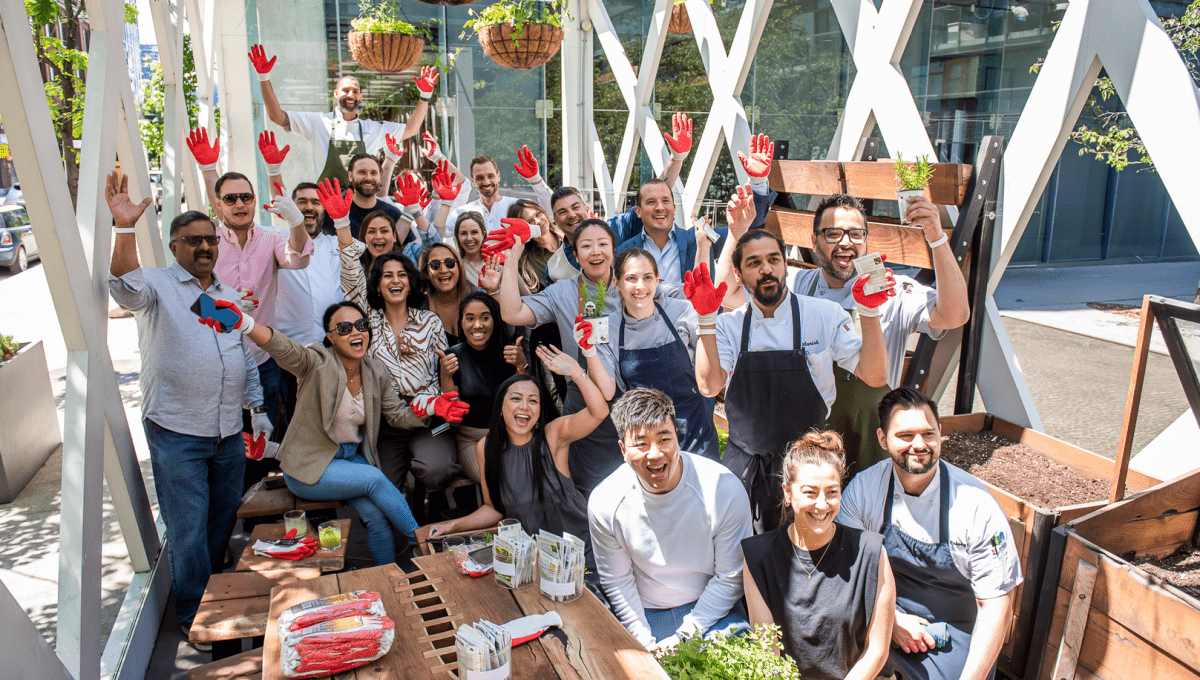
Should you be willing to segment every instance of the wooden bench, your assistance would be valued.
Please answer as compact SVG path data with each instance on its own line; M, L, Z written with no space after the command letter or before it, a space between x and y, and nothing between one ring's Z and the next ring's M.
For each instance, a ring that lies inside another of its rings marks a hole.
M250 536L250 544L244 549L235 569L236 573L250 571L265 572L313 567L317 568L322 572L337 572L343 569L346 549L349 539L351 519L338 519L342 532L342 544L337 550L325 551L318 548L314 554L299 560L288 560L266 556L255 555L252 545L256 540L271 541L283 539L285 534L283 523L261 524L255 527ZM310 522L307 535L317 538L317 531Z
M262 676L263 661L261 649L254 649L217 661L190 669L188 676L189 680L261 680Z
M213 644L213 659L221 659L240 650L240 640L265 636L271 588L300 579L318 578L322 572L318 567L299 567L297 568L255 572L239 572L216 574L210 577L191 628L189 642ZM216 675L203 677L241 677Z
M285 486L266 490L264 486L268 480L281 479L277 475L257 482L245 494L237 512L237 517L244 520L252 519L278 517L291 510L303 510L307 512L338 508L343 504L339 501L314 501L298 498Z

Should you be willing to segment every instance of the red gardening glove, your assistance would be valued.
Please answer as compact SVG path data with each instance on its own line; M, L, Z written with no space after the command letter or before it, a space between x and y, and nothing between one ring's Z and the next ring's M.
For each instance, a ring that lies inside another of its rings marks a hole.
M717 314L728 288L727 282L723 282L719 287L715 287L709 275L707 263L701 262L694 271L685 272L683 290L685 295L700 317L700 324L706 325L715 323Z
M692 122L683 112L677 112L672 116L673 136L664 132L664 137L670 148L673 159L682 160L690 153L693 139L692 134Z
M290 150L290 145L285 146L282 150L277 147L274 133L270 131L265 131L260 134L258 142L259 148L266 165L268 176L276 176L280 174L280 167Z
M465 402L458 400L459 392L448 392L439 395L432 405L432 409L435 415L441 417L446 421L452 423L456 423L461 422L464 416L468 413L469 407Z
M540 180L539 173L539 166L537 160L527 146L522 146L517 152L518 158L520 162L514 165L514 169L523 177L532 184L536 184Z
M770 171L774 150L774 144L766 134L761 134L756 137L752 136L750 143L750 154L749 158L739 151L737 155L750 179L750 184L759 184L766 183Z
M852 294L856 303L859 316L878 316L878 308L884 304L888 298L896 296L894 272L888 267L885 271L888 288L869 295L865 293L864 288L871 275L865 274L859 277L852 288Z
M260 436L258 439L254 439L251 434L243 432L243 438L245 443L246 449L245 453L246 457L252 460L261 460L264 454L266 441L265 437Z
M590 341L593 331L593 327L590 321L585 320L582 315L575 316L575 325L573 329L573 336L582 353L585 358L594 356L596 352L595 346Z
M262 45L253 45L249 54L249 57L259 77L260 81L268 80L270 73L278 57L272 57L268 60L264 49Z
M420 212L421 191L424 183L417 179L411 173L406 173L400 177L397 183L398 191L394 192L393 197L402 207L405 214L414 215Z
M540 237L540 229L535 225L531 225L523 220L516 218L505 218L500 221L505 227L490 233L487 242L494 245L485 245L481 253L486 256L504 252L513 247L518 240L522 243L526 243L532 238Z
M432 197L427 187L426 187L423 182L420 185L420 206L422 210L426 209L432 201Z
M431 178L433 184L434 190L442 201L450 202L455 200L462 188L462 184L455 184L456 174L448 171L449 162L443 159L437 162L437 168Z
M244 333L248 333L253 327L254 323L252 317L246 316L238 304L222 299L215 299L214 306L218 308L225 308L233 311L238 316L238 321L234 323L231 329L226 329L225 325L213 318L209 317L202 317L198 318L198 322L214 329L215 331L223 333L233 329L240 330Z
M445 156L441 151L437 141L427 130L422 136L424 144L423 143L422 152L425 157L433 162L438 163L443 160L447 160Z
M200 167L201 171L215 170L219 158L220 142L218 137L210 146L206 128L195 128L188 134L187 143L189 149Z
M348 215L352 202L353 189L347 189L343 198L341 191L340 182L337 178L332 178L332 185L330 179L323 180L318 186L318 197L326 213L334 223L335 228L349 227L349 220Z
M422 68L419 76L414 77L421 99L428 100L432 97L436 84L440 76L435 68L431 66L426 66Z
M385 151L387 158L394 162L398 162L405 152L401 145L391 133L385 134Z

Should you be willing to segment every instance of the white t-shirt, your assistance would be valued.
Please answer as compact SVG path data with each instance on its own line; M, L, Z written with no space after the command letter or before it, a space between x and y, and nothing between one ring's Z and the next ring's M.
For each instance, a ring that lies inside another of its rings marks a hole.
M678 487L662 495L645 491L635 471L625 463L597 486L589 498L589 531L599 577L619 620L643 646L655 642L645 615L645 608L664 609L697 602L676 633L680 635L706 630L726 615L743 594L741 541L752 534L749 500L741 482L723 464L681 451L684 472Z
M903 379L904 363L909 336L914 333L923 333L938 341L945 335L946 330L934 330L929 327L929 317L937 301L937 291L906 276L897 275L896 296L888 299L880 308L879 318L885 341L889 365L888 385L892 388L898 387ZM788 268L787 287L798 295L809 296L833 301L848 311L856 309L851 282L841 288L831 288L819 268L810 269Z
M989 599L1005 594L1022 583L1019 555L1007 518L985 485L965 471L947 463L949 490L948 537L951 555L959 572L971 582L974 594L979 599ZM892 502L892 525L918 541L933 544L938 542L940 523L940 490L943 479L940 466L926 489L918 497L905 494L898 476L895 480L892 499L885 499L889 479L896 476L892 460L883 460L859 473L847 486L843 494L837 521L849 527L882 532L884 502Z
M855 331L848 313L835 303L825 300L800 296L798 300L801 319L802 344L808 353L807 361L810 374L828 409L833 405L836 395L833 367L834 362L851 373L857 368L862 341L861 336ZM752 301L733 311L717 316L716 337L720 362L727 375L726 387L731 379L740 350L743 321L749 306L752 316L748 352L793 349L792 311L790 300L786 297L777 308L773 318L765 318L757 305Z
M407 125L403 123L374 121L360 118L348 122L338 111L320 112L287 111L291 131L310 142L313 167L313 178L319 177L325 166L330 139L363 141L368 154L377 155L386 144L385 135L392 134L399 141Z
M322 328L323 315L327 307L344 299L340 284L341 266L336 237L322 232L313 240L313 251L308 266L303 269L281 269L278 273L278 287L274 328L302 345L321 342L325 334ZM276 229L286 234L291 232Z

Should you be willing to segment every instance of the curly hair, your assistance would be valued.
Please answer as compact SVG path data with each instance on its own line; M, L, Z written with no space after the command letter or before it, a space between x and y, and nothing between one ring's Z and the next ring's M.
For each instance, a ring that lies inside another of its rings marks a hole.
M837 471L840 479L844 479L847 471L842 436L833 430L819 431L813 430L789 445L780 471L781 483L786 493L795 481L799 468L804 464L830 465ZM781 526L791 523L794 519L791 507L785 500L781 505L783 519Z

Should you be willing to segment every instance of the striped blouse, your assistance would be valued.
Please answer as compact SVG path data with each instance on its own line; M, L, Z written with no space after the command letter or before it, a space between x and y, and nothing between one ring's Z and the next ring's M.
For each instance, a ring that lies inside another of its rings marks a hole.
M367 247L355 239L351 244L339 250L341 262L341 286L347 300L354 302L366 311L372 332L368 355L385 366L399 395L411 398L417 414L422 414L441 393L438 377L439 358L436 351L448 349L443 325L436 313L412 308L408 308L408 321L398 338L383 311L370 308L367 302L366 277L358 259Z

